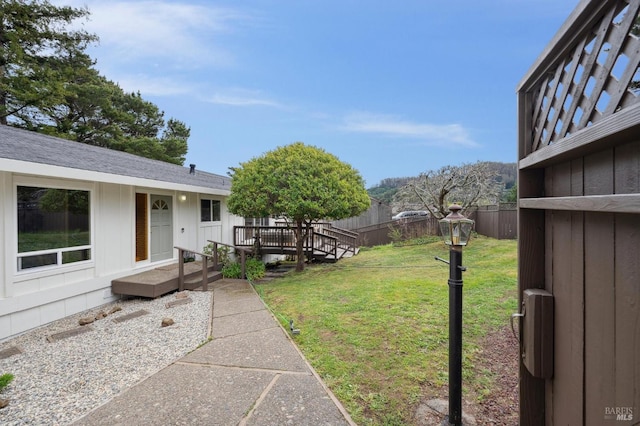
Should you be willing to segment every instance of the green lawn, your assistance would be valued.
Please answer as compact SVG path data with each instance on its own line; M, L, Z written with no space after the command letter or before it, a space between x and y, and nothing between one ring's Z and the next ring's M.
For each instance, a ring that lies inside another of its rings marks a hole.
M396 247L390 245L361 250L359 255L333 264L310 266L301 274L292 273L280 279L255 286L271 309L286 327L290 318L301 331L294 339L309 361L344 405L357 424L411 424L417 404L423 399L446 396L448 361L448 266L434 260L434 255L449 259L447 248L438 238L420 239L419 244ZM465 399L481 399L486 390L492 387L492 378L484 371L475 371L481 340L486 333L508 323L509 315L516 310L516 242L477 237L464 249L463 264L468 268L464 275L463 391Z

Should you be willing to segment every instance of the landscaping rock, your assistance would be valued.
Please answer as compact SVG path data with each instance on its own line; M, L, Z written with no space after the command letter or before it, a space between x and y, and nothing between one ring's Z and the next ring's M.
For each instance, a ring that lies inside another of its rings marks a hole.
M170 326L174 324L174 320L171 318L163 318L162 321L161 326L164 327Z
M107 315L104 311L101 311L97 313L95 317L95 320L99 320L104 318L108 316Z
M85 318L80 318L78 322L80 326L82 326L90 324L94 322L95 321L95 317L83 317Z
M109 310L108 315L111 315L122 310L122 308L121 307L116 305L111 309Z
M176 293L176 299L184 299L188 297L188 295L187 293L183 291L183 292Z
M9 403L9 400L7 399L0 399L0 409L7 407Z

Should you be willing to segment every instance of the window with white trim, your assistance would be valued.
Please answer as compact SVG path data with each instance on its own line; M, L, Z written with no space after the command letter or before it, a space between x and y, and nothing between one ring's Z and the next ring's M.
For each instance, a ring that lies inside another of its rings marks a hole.
M245 226L269 226L270 218L268 217L264 217L260 218L245 218Z
M35 268L57 266L84 261L91 260L90 197L90 192L85 190L64 189L29 186L17 186L18 245L17 270L20 271Z
M221 204L219 200L201 199L201 222L209 222L220 221L220 206Z

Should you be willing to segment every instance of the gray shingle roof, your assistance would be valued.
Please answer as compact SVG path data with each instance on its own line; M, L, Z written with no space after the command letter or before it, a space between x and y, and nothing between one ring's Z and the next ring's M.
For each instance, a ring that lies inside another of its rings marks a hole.
M231 181L229 177L218 175L197 170L195 174L190 174L190 168L145 158L126 153L49 136L4 125L0 125L0 158L10 159L70 168L160 181L218 189L229 190Z

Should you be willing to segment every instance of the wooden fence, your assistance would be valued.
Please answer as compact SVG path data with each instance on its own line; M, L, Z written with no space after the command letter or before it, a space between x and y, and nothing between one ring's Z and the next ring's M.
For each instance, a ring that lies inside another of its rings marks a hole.
M479 206L477 210L470 217L476 221L475 226L476 233L483 235L499 239L517 239L517 203L510 203L491 206Z
M636 425L640 416L640 236L640 50L639 0L582 0L518 86L519 271L518 276L520 301L528 301L531 294L551 295L554 307L533 320L542 311L524 309L520 321L521 344L520 371L520 425ZM553 367L549 374L537 374L532 365L541 353L538 362ZM551 322L552 330L536 334L535 327Z
M388 221L357 229L359 234L358 241L359 246L371 246L388 244L395 238L406 239L420 237L426 235L438 235L438 219L419 217ZM515 203L492 206L482 206L468 215L471 219L475 220L475 229L479 234L500 239L517 239L517 211Z

